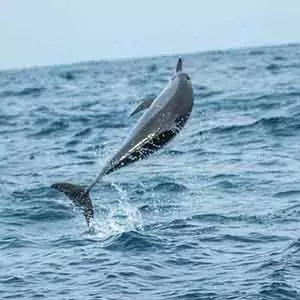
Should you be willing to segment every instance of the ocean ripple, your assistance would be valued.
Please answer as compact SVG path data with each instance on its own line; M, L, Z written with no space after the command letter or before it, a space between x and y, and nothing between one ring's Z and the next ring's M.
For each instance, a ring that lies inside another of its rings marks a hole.
M0 122L0 217L1 249L0 299L9 299L158 299L300 299L300 242L299 238L300 196L299 132L300 126L300 66L299 61L300 45L291 45L209 52L183 55L185 71L191 75L195 98L193 111L185 128L165 149L148 159L119 170L100 181L91 194L96 216L88 229L80 210L74 207L70 200L49 187L55 182L67 181L88 186L100 172L101 168L121 144L137 121L128 117L137 101L157 96L174 71L177 57L173 56L112 61L93 61L77 64L4 71L0 71L0 97L1 101Z

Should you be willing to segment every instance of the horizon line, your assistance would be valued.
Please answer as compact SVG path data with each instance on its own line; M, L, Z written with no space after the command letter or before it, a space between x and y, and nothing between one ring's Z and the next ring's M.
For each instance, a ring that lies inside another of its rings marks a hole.
M178 52L174 53L164 53L152 55L130 56L108 58L90 59L75 61L50 64L39 64L30 66L5 68L0 68L0 73L8 71L8 72L13 71L18 71L34 69L41 68L51 68L61 66L69 66L73 65L86 64L94 62L111 62L126 61L147 59L163 57L168 57L190 55L196 55L202 53L207 53L222 52L243 50L250 49L255 49L273 47L291 46L295 46L300 45L300 42L284 42L280 43L275 43L255 45L249 46L227 47L215 49L215 48L210 49L190 51L182 53Z

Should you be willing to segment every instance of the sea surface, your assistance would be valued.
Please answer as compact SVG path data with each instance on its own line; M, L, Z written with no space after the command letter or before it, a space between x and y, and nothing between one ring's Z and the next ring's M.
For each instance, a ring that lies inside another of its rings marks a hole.
M81 213L64 195L50 188L54 182L65 181L89 185L130 132L140 116L129 118L130 113L141 99L155 97L165 85L175 70L177 56L111 61L94 61L75 64L0 71L0 299L173 299L252 299L300 299L300 45L293 44L283 46L254 48L181 55L184 60L184 70L191 75L195 96L193 111L187 124L180 134L166 147L146 160L140 161L105 177L91 193L95 208L95 221L89 230Z

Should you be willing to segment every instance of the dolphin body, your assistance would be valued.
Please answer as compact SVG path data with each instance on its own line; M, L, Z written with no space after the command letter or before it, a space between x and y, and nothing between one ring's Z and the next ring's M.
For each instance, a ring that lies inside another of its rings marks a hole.
M143 159L161 148L175 136L183 127L189 118L193 105L193 91L190 78L186 73L182 72L182 59L179 57L176 68L176 72L172 77L167 85L155 99L150 101L146 101L139 105L131 115L148 108L142 116L131 133L114 156L107 162L100 173L88 188L78 185L64 182L56 183L51 186L57 190L62 192L70 198L75 205L81 208L86 219L88 226L94 215L93 205L89 194L92 188L106 175L138 160Z

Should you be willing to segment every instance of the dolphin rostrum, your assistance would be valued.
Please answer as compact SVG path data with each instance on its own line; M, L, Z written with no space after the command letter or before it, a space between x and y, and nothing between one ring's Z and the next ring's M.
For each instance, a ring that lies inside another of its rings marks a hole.
M138 122L130 135L124 142L117 152L105 165L100 173L89 187L85 188L84 186L63 182L53 184L52 187L68 196L74 204L82 209L88 225L94 214L92 201L89 195L92 188L106 175L114 171L138 160L143 159L161 148L168 142L182 129L189 117L193 106L193 91L190 77L186 73L182 72L182 59L179 57L176 68L176 72L172 77L167 85L155 99L141 104L135 110L131 115L148 108Z

